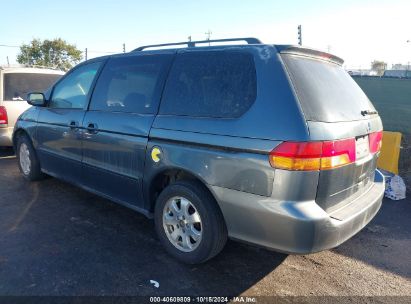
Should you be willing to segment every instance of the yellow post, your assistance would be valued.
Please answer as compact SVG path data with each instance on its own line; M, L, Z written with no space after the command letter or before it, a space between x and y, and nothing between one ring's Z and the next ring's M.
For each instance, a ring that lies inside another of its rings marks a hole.
M394 132L384 131L383 133L382 146L380 155L377 163L377 167L388 171L393 173L398 174L398 165L400 152L401 142L401 138L402 134L399 132Z

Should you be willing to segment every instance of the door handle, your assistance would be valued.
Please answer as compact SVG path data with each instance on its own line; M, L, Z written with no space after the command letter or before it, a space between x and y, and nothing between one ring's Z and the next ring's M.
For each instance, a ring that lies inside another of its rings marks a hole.
M99 131L98 130L97 124L93 123L88 123L87 128L88 133L91 134L95 134Z
M70 121L69 123L69 127L72 129L80 127L79 126L79 125L77 121Z

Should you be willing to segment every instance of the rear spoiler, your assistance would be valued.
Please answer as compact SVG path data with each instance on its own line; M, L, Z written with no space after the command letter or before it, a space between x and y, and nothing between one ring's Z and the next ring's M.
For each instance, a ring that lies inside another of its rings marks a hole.
M280 54L287 54L296 55L315 58L324 60L335 63L335 64L342 65L345 61L339 57L336 56L325 52L313 49L300 47L298 46L280 45L276 45L276 47Z

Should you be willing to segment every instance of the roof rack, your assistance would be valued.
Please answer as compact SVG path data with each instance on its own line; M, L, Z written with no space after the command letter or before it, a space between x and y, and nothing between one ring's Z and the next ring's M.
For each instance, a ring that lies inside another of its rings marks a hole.
M191 41L183 42L171 43L159 44L142 46L135 49L132 51L141 51L148 48L160 47L171 46L183 45L187 45L187 47L195 47L197 43L198 44L206 43L223 42L244 41L248 43L246 44L261 44L262 42L256 38L248 37L246 38L237 38L221 39L211 40Z

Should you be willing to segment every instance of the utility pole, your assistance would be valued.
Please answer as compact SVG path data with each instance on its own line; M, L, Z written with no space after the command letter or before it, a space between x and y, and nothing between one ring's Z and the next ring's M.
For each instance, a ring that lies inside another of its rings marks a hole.
M206 37L206 40L210 40L212 33L210 29L205 33Z
M86 47L85 49L85 61L87 61L88 53L88 51Z
M8 67L10 67L9 58L10 57L6 56L7 60Z
M194 47L194 45L196 44L192 43L192 36L190 36L192 35L188 36L188 41L187 46L190 47Z
M302 45L302 26L300 25L298 25L298 43L301 47Z
M126 51L125 47L125 43L123 43L123 53L127 52Z
M211 37L212 33L210 29L205 33L206 37L206 41L207 39L209 41ZM210 42L209 45L210 47Z

